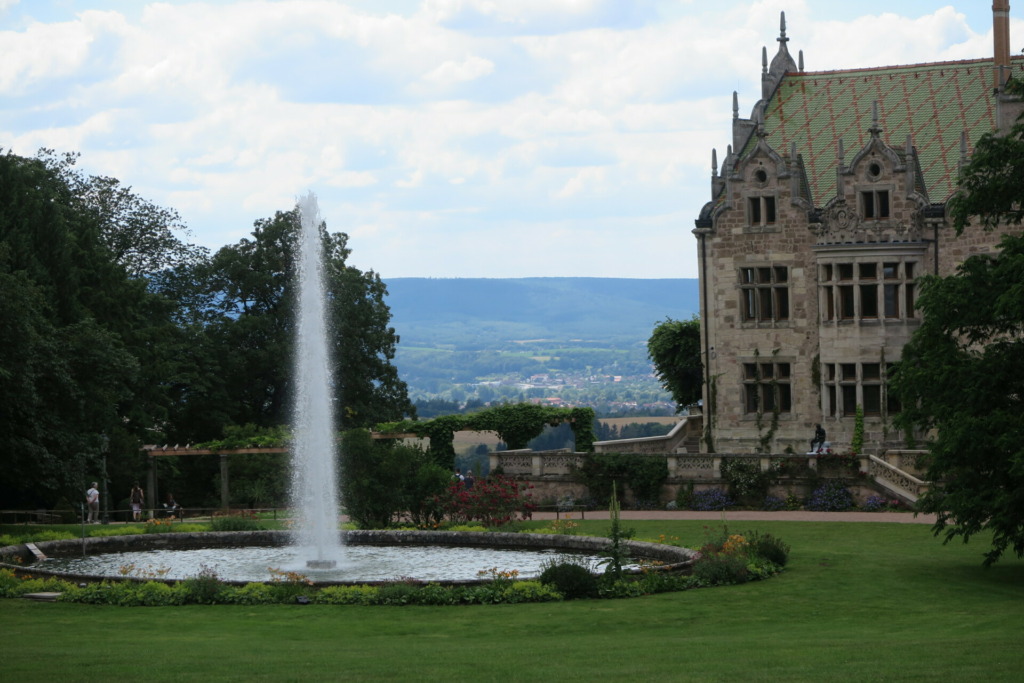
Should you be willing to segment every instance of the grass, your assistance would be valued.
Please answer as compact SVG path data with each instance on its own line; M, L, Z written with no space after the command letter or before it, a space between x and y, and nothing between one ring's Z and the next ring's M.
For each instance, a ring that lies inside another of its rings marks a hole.
M127 677L158 681L414 680L419 681L643 680L648 681L1017 680L1024 665L1024 611L1024 561L1008 558L989 570L980 568L984 544L942 546L925 525L864 523L738 522L729 527L735 533L755 529L778 536L793 547L788 571L770 581L627 600L460 607L341 607L319 606L120 608L0 600L0 623L4 624L0 664L5 679L24 681L91 681ZM706 522L630 521L639 538L678 537L683 545L698 546L707 534ZM608 522L580 521L584 533L605 533Z

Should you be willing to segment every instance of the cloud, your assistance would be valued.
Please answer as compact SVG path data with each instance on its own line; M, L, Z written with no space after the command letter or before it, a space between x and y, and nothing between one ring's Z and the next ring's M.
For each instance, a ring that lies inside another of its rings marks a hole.
M423 76L423 80L435 84L444 85L471 81L494 71L494 63L489 60L470 55L461 60L448 60Z
M786 10L790 51L804 50L807 68L815 70L985 56L991 52L990 27L974 30L971 15L913 0L907 7L871 0L851 6L793 0L723 0L715 5L671 0L423 0L309 0L122 3L123 12L87 10L71 15L64 0L0 1L0 147L31 155L41 145L81 153L85 171L118 177L145 197L179 210L202 245L215 248L247 236L253 221L290 207L299 195L312 188L331 229L351 232L354 262L388 276L614 275L644 277L690 277L696 273L691 223L708 197L711 149L730 143L731 92L737 90L745 113L760 96L761 45L775 53L779 11ZM1014 35L1024 35L1024 25L1013 22Z

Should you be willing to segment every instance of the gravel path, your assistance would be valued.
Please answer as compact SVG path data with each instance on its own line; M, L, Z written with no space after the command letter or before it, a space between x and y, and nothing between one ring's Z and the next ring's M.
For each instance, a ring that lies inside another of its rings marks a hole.
M831 512L795 511L766 511L742 510L718 512L679 511L657 510L623 510L620 515L621 520L696 520L719 521L790 521L813 522L854 522L924 524L934 524L937 518L934 514L915 514L911 512ZM608 511L594 510L593 511L565 513L543 512L535 512L532 518L536 520L549 520L558 518L567 519L584 519L605 520L609 518Z

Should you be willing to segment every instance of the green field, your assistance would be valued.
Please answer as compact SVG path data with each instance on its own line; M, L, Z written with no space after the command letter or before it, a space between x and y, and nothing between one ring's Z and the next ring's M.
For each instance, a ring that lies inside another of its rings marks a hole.
M0 600L0 671L4 680L19 681L286 681L295 680L496 681L621 680L640 681L1019 680L1024 664L1024 560L1006 559L987 571L981 567L983 544L941 546L925 525L873 523L736 522L730 531L756 529L777 535L793 547L788 571L766 582L632 599L468 607L196 606L172 608L122 608ZM708 522L646 521L629 523L641 538L678 537L685 545L700 545ZM586 532L604 533L608 522L585 521Z

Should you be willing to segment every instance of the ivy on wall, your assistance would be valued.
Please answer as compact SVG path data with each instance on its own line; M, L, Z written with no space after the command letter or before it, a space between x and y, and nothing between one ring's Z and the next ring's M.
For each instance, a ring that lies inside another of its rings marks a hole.
M653 457L634 454L601 453L588 456L582 466L575 470L575 478L586 486L590 494L600 506L608 504L616 488L622 491L625 485L631 490L635 500L647 503L660 500L661 488L668 476L667 460L662 457Z
M555 427L568 421L573 431L576 451L592 453L595 436L593 431L594 411L590 408L561 408L525 403L513 404L503 404L468 414L442 416L428 420L409 420L378 424L376 430L385 434L411 433L430 440L429 452L437 463L450 467L455 457L453 444L455 431L494 431L510 450L524 449L531 440L542 433L546 424Z

